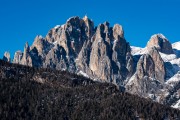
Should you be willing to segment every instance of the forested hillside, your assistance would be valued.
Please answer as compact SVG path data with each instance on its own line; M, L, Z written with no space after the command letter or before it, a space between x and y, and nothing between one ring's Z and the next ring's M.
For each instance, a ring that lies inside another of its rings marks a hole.
M103 120L135 120L140 118L154 120L160 120L164 119L179 120L180 116L180 111L176 109L153 102L150 100L139 97L128 93L120 92L118 88L114 85L109 83L102 83L93 81L82 76L75 75L65 71L57 71L49 69L45 69L29 67L15 64L11 64L0 60L0 116L1 120L20 120L25 119L32 120L36 119L49 120L94 120L98 119Z

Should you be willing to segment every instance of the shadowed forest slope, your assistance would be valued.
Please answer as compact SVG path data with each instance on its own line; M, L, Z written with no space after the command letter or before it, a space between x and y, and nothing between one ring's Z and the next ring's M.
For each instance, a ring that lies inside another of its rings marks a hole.
M1 120L9 119L10 120L34 119L53 120L91 120L95 119L105 120L110 119L135 120L139 118L150 119L155 120L168 119L172 119L172 120L180 118L180 111L157 103L155 103L150 100L142 98L132 95L128 93L120 92L115 85L108 83L102 83L93 81L82 76L75 75L65 71L57 71L49 69L34 68L15 64L11 64L0 60L0 116Z

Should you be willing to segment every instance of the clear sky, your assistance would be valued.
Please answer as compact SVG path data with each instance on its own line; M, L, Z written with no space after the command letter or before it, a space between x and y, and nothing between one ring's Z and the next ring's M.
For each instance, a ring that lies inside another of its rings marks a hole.
M53 27L58 24L64 24L69 17L74 16L78 16L82 17L86 14L94 21L96 25L105 21L109 21L111 26L117 23L121 24L124 28L126 40L131 43L129 45L144 47L152 34L159 33L163 33L172 43L180 40L180 0L0 0L0 58L2 58L4 52L8 51L12 54L17 50L23 50L24 45L27 40L31 46L36 35L40 35L45 36L49 30Z

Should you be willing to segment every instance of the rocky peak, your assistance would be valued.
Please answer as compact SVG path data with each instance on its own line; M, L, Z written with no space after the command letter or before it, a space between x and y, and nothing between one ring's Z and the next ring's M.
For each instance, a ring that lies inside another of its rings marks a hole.
M94 22L87 17L87 15L86 14L84 18L83 19L83 20L85 24L85 32L89 40L91 38L94 33Z
M110 23L106 21L106 22L103 23L105 27L104 31L105 33L109 32Z
M147 98L151 97L151 99L159 101L159 98L157 99L156 94L157 94L162 91L160 90L163 88L165 73L164 63L156 47L153 47L149 49L148 53L142 55L139 60L137 64L136 71L135 73L130 79L126 85L126 90L131 93L134 94L136 94L140 96L147 97ZM153 97L148 95L152 95L155 97Z
M86 14L83 18L84 21L88 21L89 19L87 15Z
M137 74L139 77L141 79L146 76L147 76L153 79L160 81L162 83L164 83L165 73L164 61L162 59L156 47L151 47L148 52L147 54L142 55L137 64Z
M118 40L120 38L118 37L124 38L124 32L122 26L118 24L115 24L113 28L113 35L115 40Z
M129 43L127 43L124 37L124 32L122 26L118 24L115 24L113 28L113 40L114 38L113 45L113 49L112 47L113 51L113 57L112 59L116 62L120 61L119 62L124 64L122 65L125 65L125 61L126 57L125 57L128 52L130 55L130 47Z
M76 16L69 18L66 23L67 27L71 27L69 26L73 27L77 27L82 25L83 21L80 17ZM71 28L71 30L72 30L72 29Z
M92 77L93 79L97 79L105 81L112 82L119 85L123 83L123 80L125 80L127 75L131 72L131 75L133 70L128 70L133 67L132 56L131 56L129 51L130 47L128 43L127 43L125 39L119 36L117 40L114 40L113 35L120 35L122 34L118 32L118 29L115 29L114 32L117 32L115 33L114 34L112 28L108 22L104 22L103 24L98 25L98 26L94 35L92 38L91 42L89 42L85 43L87 47L83 47L78 58L78 62L77 63L81 71L82 71L88 74L88 76ZM126 54L127 55L129 56L127 58ZM85 58L86 60L83 59Z
M16 51L14 56L13 63L15 63L20 64L23 56L23 53L19 50L20 51Z
M36 37L32 46L33 47L31 48L36 47L36 48L40 54L41 52L42 54L43 49L43 45L44 39L41 35L40 35L36 36Z
M10 53L6 51L4 54L3 59L5 61L10 62L11 61L10 57Z
M65 25L57 25L49 31L45 38L49 43L56 43L58 40L63 29L64 29Z
M166 37L162 34L156 34L152 36L151 37L147 44L147 48L150 49L150 48L155 46L160 52L167 54L172 54L173 52L171 43L170 43Z
M165 65L163 59L162 59L160 54L159 53L158 49L156 47L152 47L151 49L150 47L149 54L152 58L153 62L154 60L155 67L154 71L155 77L155 79L159 80L160 82L164 83L165 75Z
M32 66L32 60L30 54L30 48L28 42L26 42L24 49L23 58L22 56L21 64L29 66Z
M105 28L105 25L104 24L100 24L97 28L96 33L96 39L101 39L105 38L105 32L104 34L105 30L104 32Z
M51 44L44 38L40 35L36 36L36 37L34 41L32 47L31 45L31 50L35 48L37 49L38 54L42 56L46 54L47 54L47 53L50 49L52 46L53 45L49 45Z

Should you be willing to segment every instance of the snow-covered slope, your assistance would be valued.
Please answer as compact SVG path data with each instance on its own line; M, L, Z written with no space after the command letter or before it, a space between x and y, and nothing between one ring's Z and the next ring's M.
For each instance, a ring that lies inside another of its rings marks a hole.
M176 42L172 44L173 49L175 49L180 50L180 41L178 42Z
M131 54L134 55L141 55L146 53L147 52L147 48L143 48L139 47L131 46Z

